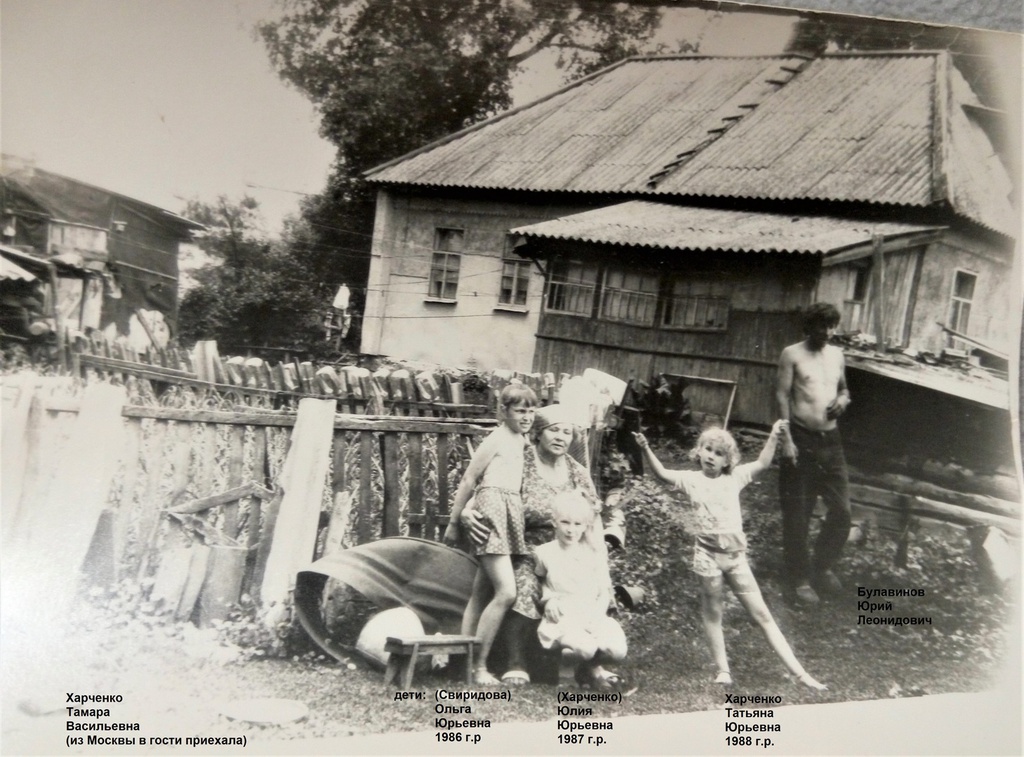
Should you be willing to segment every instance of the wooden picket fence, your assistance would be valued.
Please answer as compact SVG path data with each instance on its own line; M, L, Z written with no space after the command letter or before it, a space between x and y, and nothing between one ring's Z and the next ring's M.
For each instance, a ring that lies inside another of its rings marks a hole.
M28 569L62 574L66 584L82 570L88 582L103 587L132 583L156 605L202 625L224 617L244 594L259 602L275 549L295 536L280 520L289 494L314 510L310 549L298 557L307 563L325 552L400 534L438 540L443 532L452 498L477 438L491 431L495 421L339 414L330 403L319 403L332 430L319 447L303 447L297 420L304 411L220 407L181 402L192 395L168 394L144 405L137 402L150 393L97 382L85 386L69 378L43 378L29 374L4 379L4 445L19 443L20 455L4 456L3 545L27 555L49 555ZM286 466L306 465L315 458L318 481L303 482L293 474L289 492L281 491Z

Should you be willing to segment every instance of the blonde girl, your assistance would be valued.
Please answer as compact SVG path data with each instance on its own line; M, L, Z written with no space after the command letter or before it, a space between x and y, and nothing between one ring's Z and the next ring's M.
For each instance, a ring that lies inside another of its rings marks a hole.
M686 493L695 512L697 528L693 567L701 582L702 618L706 637L717 671L715 683L730 685L732 680L722 627L723 589L726 583L762 631L772 648L799 682L816 691L827 688L808 674L796 658L765 603L746 557L747 541L743 528L739 497L740 491L771 464L779 439L788 432L788 421L777 421L757 460L740 465L740 454L733 436L722 428L709 428L702 433L691 456L701 466L699 471L668 470L660 463L643 434L634 434L655 476L663 482Z
M616 621L607 614L611 600L611 581L601 534L596 533L593 506L580 491L570 490L557 495L553 502L555 539L535 548L535 572L542 581L542 604L544 614L538 628L539 641L545 649L559 648L567 651L579 662L591 662L600 654L603 661L621 661L627 654L627 641L622 629Z

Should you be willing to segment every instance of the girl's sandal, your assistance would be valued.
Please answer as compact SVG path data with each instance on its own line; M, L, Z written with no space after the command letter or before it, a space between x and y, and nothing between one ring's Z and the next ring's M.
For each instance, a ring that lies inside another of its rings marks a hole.
M474 684L482 686L497 686L501 684L501 681L492 674L485 668L478 668L474 671L473 678Z
M624 682L621 676L616 673L607 670L603 675L593 675L591 685L594 690L601 692L609 692L620 691Z
M529 674L522 670L515 669L507 671L501 678L501 683L513 686L519 686L531 683L531 680Z

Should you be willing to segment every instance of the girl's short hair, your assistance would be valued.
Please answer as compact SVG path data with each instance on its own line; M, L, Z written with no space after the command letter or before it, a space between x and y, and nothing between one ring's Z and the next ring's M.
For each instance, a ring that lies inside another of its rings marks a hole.
M499 396L498 405L501 410L505 410L521 402L528 407L536 407L538 403L536 395L532 389L524 384L510 383L503 388Z
M723 473L731 473L733 468L740 462L741 457L738 445L731 433L720 427L714 426L706 429L701 433L690 455L691 459L696 460L700 450L706 443L710 443L715 449L719 449L725 452L727 460L726 465L723 469Z

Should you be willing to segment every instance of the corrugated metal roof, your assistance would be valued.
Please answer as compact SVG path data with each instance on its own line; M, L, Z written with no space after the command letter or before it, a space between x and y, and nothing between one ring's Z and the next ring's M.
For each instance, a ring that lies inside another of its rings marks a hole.
M31 281L36 279L37 277L7 258L0 256L0 280L16 280Z
M913 384L1007 411L1010 405L1009 382L997 378L980 369L965 374L955 369L941 366L930 366L921 363L901 364L883 360L867 355L860 355L845 349L847 368L859 369L896 380Z
M876 234L888 238L934 230L938 227L904 223L854 220L822 216L789 215L679 206L656 202L636 200L514 229L510 232L528 238L543 238L680 250L815 253L825 254L868 243Z
M440 186L593 192L636 191L644 188L652 173L718 134L713 132L740 115L776 91L779 82L788 80L804 60L794 56L749 58L651 58L626 61L525 108L504 114L366 174L373 181Z
M816 199L924 206L933 203L932 166L934 91L937 55L828 57L812 61L802 73L728 133L728 139L709 146L658 185L657 194L714 195L786 199Z
M1015 237L1020 232L1020 221L1009 199L1013 193L1012 179L995 151L992 141L971 107L981 104L958 71L952 68L950 86L952 101L949 120L950 158L947 173L947 188L949 203L960 213L990 228Z
M983 129L961 107L978 101L943 52L826 55L810 62L798 57L738 58L681 57L632 59L582 81L532 105L505 114L367 173L372 181L434 186L770 199L808 199L927 207L947 200L959 214L1014 237L1019 228L1010 200L1010 180Z

